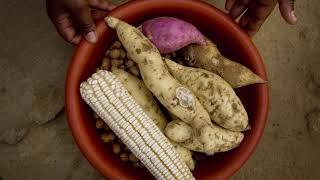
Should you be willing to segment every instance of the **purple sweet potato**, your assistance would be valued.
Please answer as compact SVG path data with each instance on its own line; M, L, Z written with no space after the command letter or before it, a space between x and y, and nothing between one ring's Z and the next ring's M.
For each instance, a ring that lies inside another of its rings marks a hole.
M173 52L193 43L203 45L206 43L204 37L198 29L191 24L183 20L171 17L157 17L159 18L152 19L145 22L141 25L141 29L143 34L150 39L153 44L159 49L160 53L164 54Z

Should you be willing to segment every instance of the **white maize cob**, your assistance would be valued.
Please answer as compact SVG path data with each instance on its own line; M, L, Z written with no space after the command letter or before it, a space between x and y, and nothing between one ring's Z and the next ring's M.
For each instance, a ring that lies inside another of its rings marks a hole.
M124 87L111 72L101 70L91 76L86 82L81 83L80 88L80 93L82 97L90 106L107 124L132 152L145 166L156 179L195 179L187 166L180 158L176 150L152 120L144 113L142 109L132 98Z

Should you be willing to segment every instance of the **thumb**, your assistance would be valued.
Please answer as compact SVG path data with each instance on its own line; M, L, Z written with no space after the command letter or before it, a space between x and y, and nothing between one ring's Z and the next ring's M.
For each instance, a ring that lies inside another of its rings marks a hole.
M76 21L78 26L78 30L83 34L87 41L93 43L97 42L97 37L95 29L95 25L91 14L91 10L89 6L84 6L80 8L76 8L76 10L72 11L73 13L73 15Z
M283 17L289 24L293 25L297 23L298 19L295 14L294 7L294 1L296 0L279 0L279 5L280 11Z

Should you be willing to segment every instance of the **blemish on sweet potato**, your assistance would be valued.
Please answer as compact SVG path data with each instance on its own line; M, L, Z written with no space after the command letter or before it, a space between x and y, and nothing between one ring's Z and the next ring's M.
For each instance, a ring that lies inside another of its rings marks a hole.
M141 49L136 49L136 53L139 54L141 53Z

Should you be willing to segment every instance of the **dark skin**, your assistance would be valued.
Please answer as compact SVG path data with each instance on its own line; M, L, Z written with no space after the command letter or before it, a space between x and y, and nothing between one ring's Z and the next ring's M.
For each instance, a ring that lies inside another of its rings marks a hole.
M108 11L110 11L116 7L112 4L103 0L46 0L47 10L48 15L51 20L55 26L59 34L68 42L74 44L78 44L83 36L90 42L95 43L97 40L94 22L96 20L104 17Z
M235 19L242 15L239 21L239 25L251 36L258 32L260 28L265 21L272 12L276 5L279 4L279 8L282 16L289 24L293 25L297 23L297 18L294 12L294 0L226 0L226 5L225 7L228 12L229 10L229 15L234 19Z
M96 20L105 17L106 13L116 7L106 0L46 0L47 6L47 12L49 17L55 26L59 34L68 42L76 45L80 42L82 35L88 42L95 43L97 39L94 22ZM258 32L260 28L267 18L272 12L278 3L279 7L282 16L288 23L293 25L297 23L297 18L294 13L294 0L226 0L226 9L231 18L236 19L240 16L239 25L251 36Z

